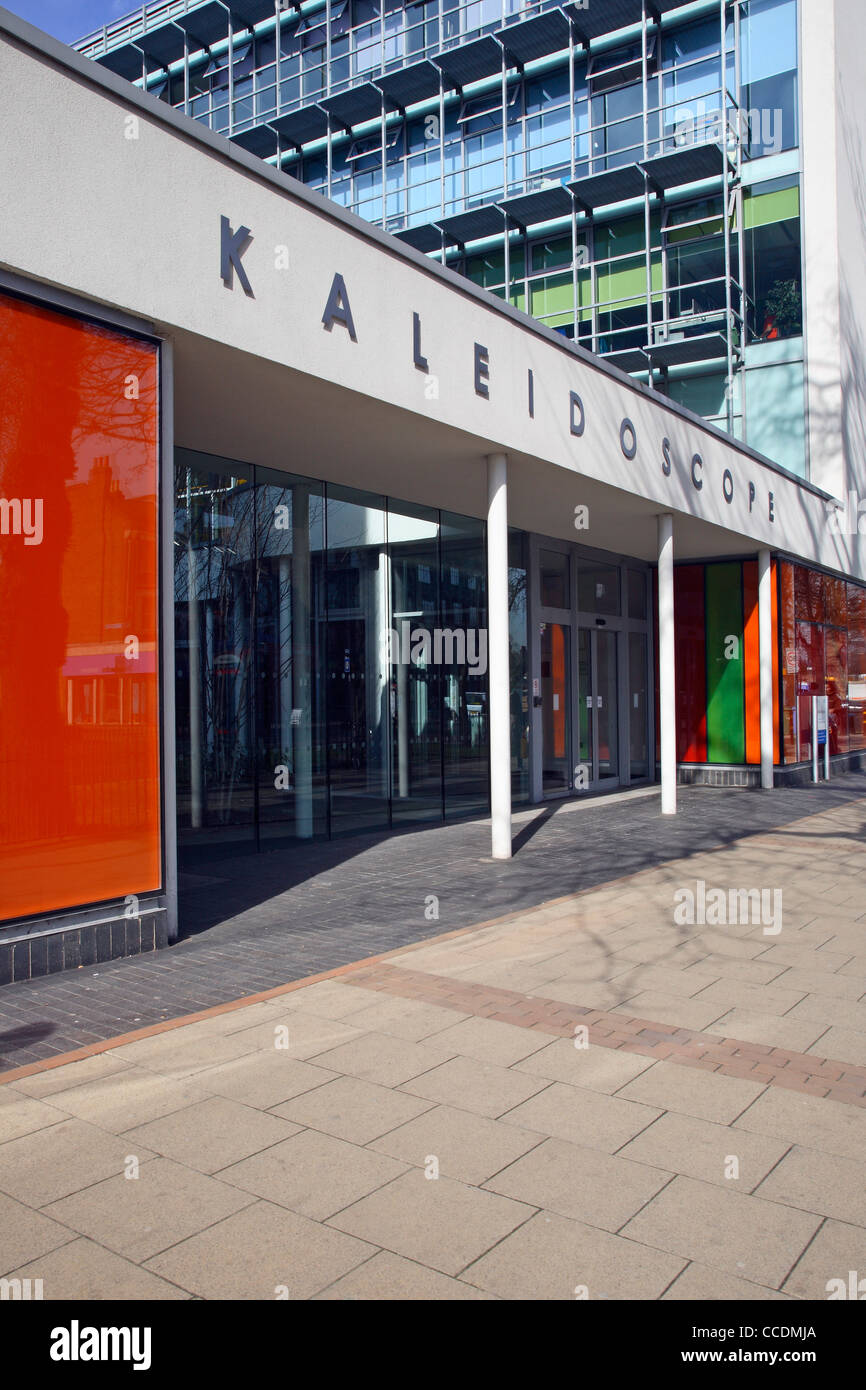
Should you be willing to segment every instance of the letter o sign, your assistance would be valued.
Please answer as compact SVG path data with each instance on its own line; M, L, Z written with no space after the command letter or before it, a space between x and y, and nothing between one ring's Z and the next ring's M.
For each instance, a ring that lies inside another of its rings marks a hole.
M620 429L620 442L622 451L626 459L631 460L635 458L637 450L637 441L635 427L630 419L623 418Z
M725 469L723 476L723 492L726 502L731 505L734 495L734 482L730 469Z

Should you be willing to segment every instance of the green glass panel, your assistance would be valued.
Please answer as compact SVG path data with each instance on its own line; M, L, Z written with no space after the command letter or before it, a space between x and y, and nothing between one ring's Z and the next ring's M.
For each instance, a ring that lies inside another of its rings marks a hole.
M747 229L800 217L800 208L799 185L763 193L747 193L744 198L744 222Z
M530 311L533 316L543 318L549 327L560 327L574 321L573 281L570 273L557 276L548 276L530 283Z
M744 672L742 599L742 567L738 562L708 565L706 571L707 691L707 731L708 763L745 763Z
M572 260L572 245L570 236L538 243L532 247L532 268L534 272L553 269L565 266L571 266Z
M637 307L646 302L646 260L642 257L607 270L599 271L597 278L597 290L599 306L616 302L616 309ZM653 295L659 294L662 289L662 274L660 257L653 255L651 267L651 279Z
M644 250L645 242L643 217L630 219L597 229L595 235L595 259L600 259Z

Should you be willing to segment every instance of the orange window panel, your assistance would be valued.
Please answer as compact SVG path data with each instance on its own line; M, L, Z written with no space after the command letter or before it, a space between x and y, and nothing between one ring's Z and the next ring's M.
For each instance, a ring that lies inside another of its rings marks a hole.
M158 578L158 350L154 344L0 294L0 569L0 920L58 911L161 888Z
M566 682L565 659L565 639L562 627L558 623L552 625L552 670L554 701L553 720L554 742L554 753L557 758L564 758L566 754Z

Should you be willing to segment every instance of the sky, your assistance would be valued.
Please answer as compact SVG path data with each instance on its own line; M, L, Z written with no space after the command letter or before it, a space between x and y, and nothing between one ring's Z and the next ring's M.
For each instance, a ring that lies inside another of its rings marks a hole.
M131 12L137 8L135 0L2 0L3 6L23 19L66 43L70 43L90 33L103 25Z

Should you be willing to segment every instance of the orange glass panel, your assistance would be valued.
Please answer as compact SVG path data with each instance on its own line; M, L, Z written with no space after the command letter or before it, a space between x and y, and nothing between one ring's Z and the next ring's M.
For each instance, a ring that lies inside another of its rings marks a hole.
M161 888L158 605L158 351L152 344L0 294L0 856L0 920L62 910Z
M562 627L558 624L552 624L552 667L554 704L553 709L554 755L558 760L566 756L566 682L565 661L565 641Z

